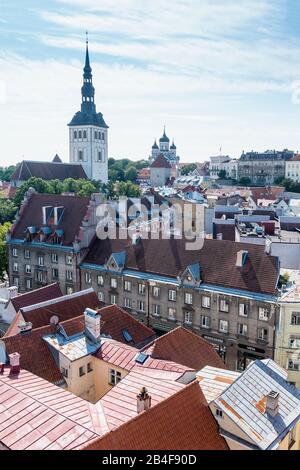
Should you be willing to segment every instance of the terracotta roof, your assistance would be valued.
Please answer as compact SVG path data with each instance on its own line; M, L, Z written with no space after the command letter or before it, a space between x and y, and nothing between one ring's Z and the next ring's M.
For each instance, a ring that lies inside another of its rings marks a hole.
M20 333L20 330L18 325L23 322L25 322L23 315L22 316L21 312L17 312L15 317L14 319L7 330L6 331L4 336L12 336Z
M36 161L22 161L17 167L15 171L11 177L11 181L25 181L33 177L41 178L45 180L52 180L57 179L62 181L68 178L79 179L87 179L87 176L81 164L72 164L59 162L56 160L52 162Z
M54 283L44 287L22 294L18 295L10 300L11 301L17 313L21 308L23 308L35 304L63 296L63 294L60 288L58 283Z
M140 170L139 169L137 176L138 179L149 179L150 177L150 170L148 168L144 168Z
M102 437L82 448L88 450L202 450L228 450L226 442L218 433L218 428L200 388L197 382L194 382L170 397L138 415L133 419Z
M101 403L93 405L82 399L26 371L21 370L19 374L9 375L10 368L4 368L4 374L0 374L0 406L1 410L0 421L0 442L11 450L67 450L76 449L108 431L108 428Z
M26 308L22 308L21 311L26 322L31 322L34 329L44 326L49 326L51 317L55 315L58 316L60 322L62 322L82 315L86 308L96 309L99 305L99 300L94 290L91 288L86 290L67 295L48 301L32 305Z
M21 206L20 213L20 220L12 227L12 239L19 239L23 240L25 237L26 229L29 227L36 227L39 229L45 225L43 222L43 212L42 208L45 206L58 207L64 207L64 212L59 225L55 226L52 219L47 224L51 229L51 234L43 241L51 243L50 238L52 236L55 229L63 230L63 246L71 246L77 234L79 234L80 228L88 210L90 199L85 197L78 197L71 195L60 195L32 194L32 195L25 205Z
M145 351L150 354L152 358L170 360L195 370L199 370L206 366L226 368L222 360L212 345L196 334L182 327L179 327L172 330L166 334L156 339Z
M133 340L129 344L139 347L148 343L154 338L155 334L152 329L141 323L120 307L116 305L109 306L99 309L99 313L101 314L101 328L104 333L107 332L115 340L124 343L124 339L123 330L127 330Z
M114 429L137 415L137 395L142 387L146 387L148 392L151 396L151 402L152 406L164 400L178 391L185 387L185 385L175 381L179 374L164 371L162 375L160 371L151 369L141 368L135 368L106 394L100 401L107 419L108 424L110 429Z
M288 159L286 163L297 161L300 161L300 154L297 154L295 155L291 158L289 160Z
M163 154L159 154L157 158L155 160L151 165L150 168L164 168L171 169L172 167L171 165L164 156Z
M96 239L93 243L84 262L97 265L104 265L108 260L112 252L121 251L126 251L125 268L175 278L189 265L199 262L201 269L201 278L204 283L236 289L272 294L276 293L277 281L279 275L278 258L266 254L263 246L244 243L238 243L226 240L213 240L205 239L202 250L186 250L186 239L157 240L143 239L136 245L130 244L125 240L103 240ZM245 264L242 268L236 267L237 253L242 250L248 251L248 256Z
M60 381L63 378L43 337L53 333L53 326L48 325L40 328L34 329L29 333L23 334L16 334L12 336L6 336L2 338L5 344L7 354L18 352L21 356L20 361L21 367L53 383ZM128 332L136 341L140 341L143 345L147 341L153 338L154 332L134 319L128 319L128 314L121 309L117 309L113 306L98 310L102 316L101 331L103 335L111 336L113 340L103 340L103 344L110 341L117 345L116 351L127 352L127 347L132 354L133 350L132 358L140 351L136 348L133 348L127 344L122 334L125 324ZM61 323L69 336L84 332L84 316L82 315L62 322ZM169 364L169 369L175 370L175 366ZM180 370L185 371L186 368L178 366ZM112 310L112 319L110 319L110 313ZM135 366L134 360L131 367ZM113 356L107 354L110 359Z
M285 189L284 187L277 187L274 186L270 187L262 187L264 188L258 187L254 187L250 188L252 196L252 198L256 204L258 200L264 199L269 200L277 200L284 193Z

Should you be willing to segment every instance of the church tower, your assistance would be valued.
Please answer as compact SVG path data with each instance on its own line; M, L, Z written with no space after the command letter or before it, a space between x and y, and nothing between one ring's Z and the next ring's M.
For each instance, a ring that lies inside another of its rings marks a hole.
M92 69L90 65L88 42L88 37L86 43L86 55L83 79L83 85L81 91L82 96L81 111L77 112L69 124L69 155L70 163L78 163L82 165L89 179L100 181L108 183L108 127L105 122L102 114L96 112L95 97L95 91L92 80Z

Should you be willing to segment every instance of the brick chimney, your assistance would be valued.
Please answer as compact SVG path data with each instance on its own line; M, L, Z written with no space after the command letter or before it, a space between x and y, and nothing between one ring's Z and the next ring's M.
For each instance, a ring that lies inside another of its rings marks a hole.
M101 334L101 330L100 326L101 316L98 312L89 308L86 308L84 313L85 329L85 333L89 336L92 341L96 343L100 340Z
M151 406L151 397L148 393L147 389L144 386L140 391L140 392L137 396L137 412L138 414L149 409Z
M266 397L266 407L265 411L273 417L274 417L278 414L279 410L279 392L274 391L270 391L268 395Z
M20 354L16 352L15 353L9 354L10 366L10 374L18 374L20 371Z
M248 253L248 252L249 251L241 250L237 252L236 266L239 267L243 267L245 264L247 259Z

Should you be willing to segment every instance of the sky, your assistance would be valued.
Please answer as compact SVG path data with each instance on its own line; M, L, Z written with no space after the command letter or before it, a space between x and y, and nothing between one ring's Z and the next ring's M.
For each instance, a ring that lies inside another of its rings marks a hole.
M154 139L162 136L164 124L169 138L174 138L182 162L203 161L214 155L223 154L238 158L243 151L291 148L300 151L300 1L294 0L42 0L0 0L0 135L1 141L0 166L17 163L23 159L50 161L57 152L64 161L68 161L68 122L80 108L82 79L85 51L85 30L89 31L90 54L96 92L97 111L102 112L109 127L109 157L141 159L149 156Z

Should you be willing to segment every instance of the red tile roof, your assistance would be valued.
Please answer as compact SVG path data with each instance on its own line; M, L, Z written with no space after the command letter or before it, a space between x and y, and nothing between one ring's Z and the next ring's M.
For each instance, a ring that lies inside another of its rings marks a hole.
M202 392L197 382L193 383L165 400L153 406L148 410L139 414L135 418L89 444L82 447L86 450L192 450L229 450L225 441L219 434L217 424L209 408Z
M114 340L124 343L124 338L122 333L123 329L128 331L133 340L131 344L140 347L154 339L155 335L154 331L152 329L141 323L120 307L116 305L100 308L99 312L101 315L101 327L103 332L107 331Z
M103 407L107 420L110 429L114 429L137 415L137 395L142 387L146 387L148 392L151 396L151 400L152 406L164 400L178 391L185 387L185 385L175 381L179 374L168 372L163 372L152 369L142 368L135 368L105 395L101 398L100 402Z
M12 336L20 333L19 324L25 321L23 315L20 313L22 312L17 312L17 313L14 319L7 330L6 331L4 336Z
M93 405L82 399L28 372L23 370L17 375L10 375L8 367L4 369L4 374L0 374L0 442L12 450L67 450L76 449L105 433L109 430L101 404Z
M63 296L63 294L60 288L58 283L54 283L44 287L22 294L18 295L10 300L11 301L17 313L21 308L31 305L57 298Z
M288 159L286 163L297 161L300 161L300 154L297 154L295 155L291 158L289 160Z
M253 199L256 204L259 199L274 200L276 200L284 193L285 189L284 187L277 187L273 186L271 187L254 187L250 188L251 193L252 195L252 199Z
M90 199L86 197L79 197L72 195L59 195L37 194L32 194L30 198L25 204L21 206L18 222L12 226L12 239L18 239L23 240L25 237L27 227L36 227L39 229L44 226L42 209L44 206L59 207L64 207L64 212L61 220L58 226L54 225L53 219L48 222L48 226L52 229L52 233L45 240L45 242L51 242L50 238L56 229L63 230L63 246L72 246L76 236L80 233L80 227L88 212Z
M207 366L226 368L222 360L212 345L196 334L182 327L179 327L172 330L166 334L156 339L149 347L145 348L145 352L151 354L151 357L154 358L172 361L198 371Z
M93 288L63 296L60 296L56 299L52 299L49 301L35 304L25 308L21 308L21 312L26 322L31 322L34 329L44 326L48 326L50 323L51 316L58 316L60 322L62 322L82 315L86 308L96 309L99 305L99 300Z
M152 163L150 168L164 168L171 169L172 167L171 165L164 156L163 154L159 154L158 156L153 163Z
M264 246L235 242L227 240L213 240L205 239L203 247L199 250L186 250L186 239L143 239L136 245L130 244L125 240L95 240L84 262L103 266L109 258L112 252L125 251L126 255L125 268L175 278L188 266L198 262L201 268L201 280L205 283L235 289L272 294L276 294L278 276L279 276L278 258L265 253ZM241 249L248 252L247 261L242 268L236 266L237 254Z

